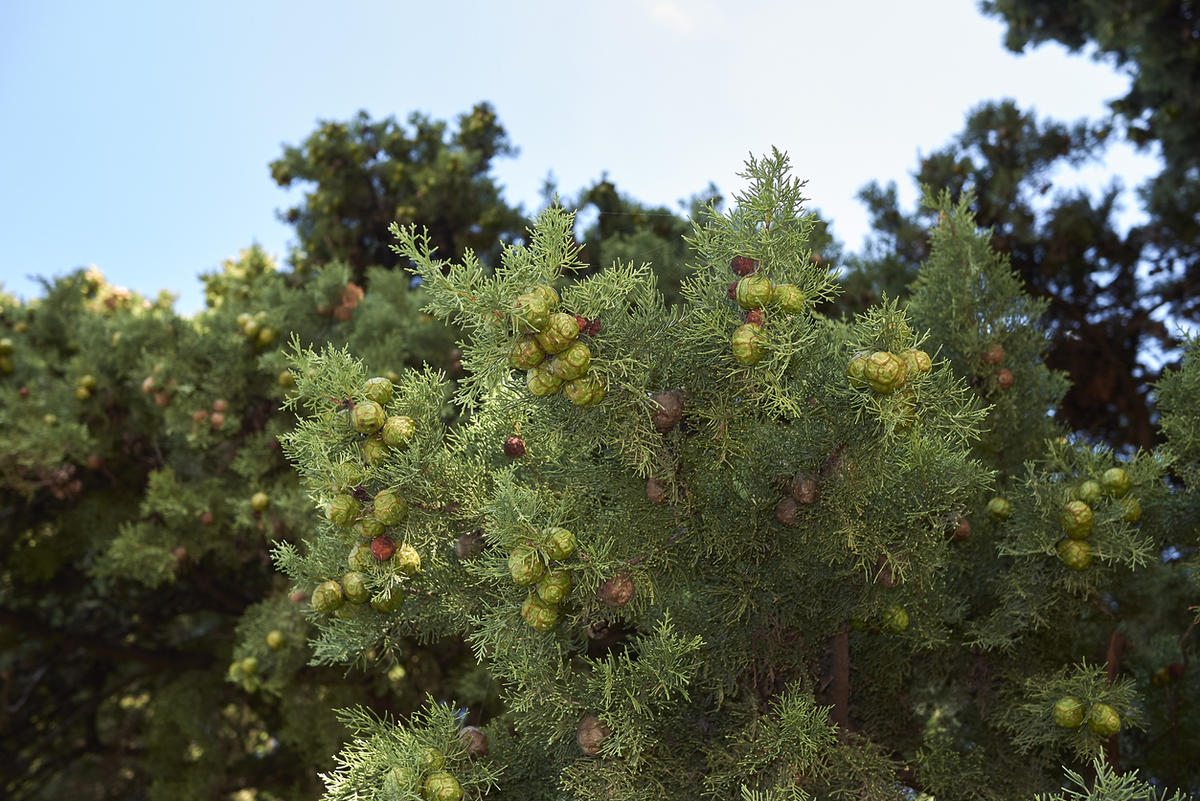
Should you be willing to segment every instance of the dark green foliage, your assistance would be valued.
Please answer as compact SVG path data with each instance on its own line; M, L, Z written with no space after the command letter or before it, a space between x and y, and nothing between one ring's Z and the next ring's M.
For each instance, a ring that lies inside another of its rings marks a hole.
M169 298L155 304L106 283L99 274L78 272L47 286L45 298L25 304L4 298L2 315L14 370L0 379L0 422L6 434L0 452L0 562L0 627L6 642L2 664L9 699L3 729L3 795L13 798L212 798L251 785L284 797L312 797L317 771L345 736L330 707L366 701L408 711L464 653L457 651L419 667L417 650L366 671L373 678L359 686L343 683L343 671L304 668L311 657L303 619L269 564L268 545L308 525L308 507L294 475L283 461L277 439L293 425L291 416L277 412L283 399L281 346L290 334L323 341L353 340L378 357L379 370L404 370L423 361L447 365L453 345L445 326L418 320L416 292L382 279L380 300L371 293L354 305L323 309L327 296L342 301L350 277L347 268L333 264L306 281L295 273L283 273L256 247L204 278L209 309L188 320L169 311ZM271 649L265 636L276 629L285 635L285 648ZM267 507L256 510L252 499L259 491L267 496Z
M1111 102L1113 118L1070 126L1038 121L1009 102L984 104L970 114L965 131L953 143L922 160L917 178L922 185L975 192L979 224L994 229L993 245L1011 257L1013 266L1033 295L1050 300L1047 322L1053 337L1046 362L1069 373L1074 384L1064 401L1061 417L1068 425L1114 445L1152 446L1154 420L1145 400L1159 362L1152 354L1179 346L1169 319L1196 321L1200 312L1200 223L1200 156L1194 74L1200 59L1197 16L1190 3L1175 0L1135 3L1101 0L1085 2L1046 2L1042 0L984 0L981 9L1007 23L1006 45L1015 52L1055 40L1072 50L1090 49L1094 58L1111 63L1132 78L1129 93ZM1079 163L1098 153L1115 128L1142 150L1153 149L1163 157L1163 169L1138 191L1148 220L1122 235L1112 220L1121 187L1115 183L1094 199L1078 191L1052 193L1052 167ZM879 233L854 281L896 294L906 286L926 247L921 231L925 217L900 211L893 189L872 184L862 191Z
M501 244L519 235L524 220L520 211L507 205L490 171L494 158L516 154L492 107L482 102L457 119L457 130L449 131L446 123L415 112L408 119L408 128L391 118L373 122L364 111L348 122L324 122L298 146L286 146L282 157L270 164L272 177L283 188L298 183L309 186L302 203L280 214L282 219L295 225L300 241L292 259L299 268L312 269L338 260L348 265L354 281L363 285L369 266L392 267L396 261L388 249L388 226L396 221L419 224L429 229L432 243L443 257L458 258L467 248L494 264Z
M1080 190L1053 192L1052 170L1082 163L1098 153L1112 126L1080 122L1070 126L1040 119L1006 101L985 103L970 112L963 134L923 159L915 176L920 185L948 192L954 201L969 194L977 224L990 230L990 245L1008 258L1012 269L1033 297L1046 303L1045 324L1049 339L1044 358L1049 367L1065 372L1073 381L1059 408L1060 419L1069 427L1111 443L1150 447L1154 442L1145 375L1152 374L1142 355L1151 349L1170 348L1175 341L1163 325L1150 317L1164 288L1143 274L1147 253L1144 232L1119 233L1114 220L1120 189L1113 185L1097 199ZM883 291L904 298L921 262L928 257L930 245L925 230L937 224L936 210L928 206L909 212L899 209L895 188L870 184L860 193L871 214L875 237L863 257L851 263L850 287L863 287L868 297Z

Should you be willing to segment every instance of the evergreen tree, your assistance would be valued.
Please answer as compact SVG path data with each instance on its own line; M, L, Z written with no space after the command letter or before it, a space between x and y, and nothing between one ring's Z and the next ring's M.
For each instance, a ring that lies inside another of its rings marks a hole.
M678 214L663 206L649 207L622 193L605 176L581 192L575 201L564 200L564 205L573 206L581 216L595 215L595 221L584 230L581 239L580 260L589 266L580 276L617 261L649 265L654 272L657 284L668 306L681 301L681 286L688 274L687 263L694 257L685 239L693 220L707 207L720 210L723 200L717 187L711 183L704 191L693 195L683 205L688 214ZM814 212L811 216L810 245L818 264L827 263L828 268L840 261L842 248L829 232L829 223Z
M927 194L924 202L939 221L930 236L931 257L921 270L909 310L916 323L945 343L952 364L990 406L987 432L975 447L977 457L996 471L996 489L977 499L957 534L969 558L960 565L955 594L969 600L963 633L969 645L987 654L987 670L1007 680L980 684L981 712L991 691L1007 707L992 713L989 728L1006 736L1022 753L1037 756L1037 747L1051 744L1036 716L1064 697L1095 708L1098 694L1137 690L1145 706L1130 704L1120 733L1103 741L1108 768L1138 766L1160 782L1195 790L1200 778L1180 755L1180 719L1162 706L1162 686L1179 698L1196 693L1179 675L1163 684L1171 663L1185 656L1195 590L1187 567L1178 558L1161 556L1195 548L1195 529L1179 525L1178 509L1193 503L1164 487L1163 478L1175 460L1168 451L1118 460L1109 449L1066 438L1051 416L1066 387L1063 377L1049 370L1041 357L1049 339L1037 323L1046 303L1025 296L1008 260L989 249L990 232L976 230L969 193L953 201L946 192L936 201ZM960 744L929 746L924 757L956 796L966 794L959 769L970 760ZM1086 755L1078 739L1057 744ZM965 739L974 743L985 733L971 730ZM1007 777L1031 777L1028 767ZM1060 564L1046 563L1046 554L1056 554ZM1075 662L1068 673L1060 665Z
M1100 152L1111 125L1079 122L1071 126L1042 120L1008 101L984 103L969 114L964 132L948 145L923 158L915 179L923 186L947 188L955 198L970 191L979 224L992 230L992 245L1006 255L1030 293L1047 302L1045 323L1052 336L1045 356L1050 365L1069 374L1072 384L1059 410L1068 427L1117 446L1151 447L1154 427L1147 397L1154 372L1146 355L1170 350L1177 342L1156 316L1167 307L1162 283L1145 275L1145 239L1138 229L1122 235L1114 223L1121 187L1111 185L1098 199L1081 190L1051 192L1053 170L1082 163ZM860 193L871 214L875 238L855 264L849 282L855 295L869 297L882 291L904 297L929 249L926 230L936 222L929 207L901 211L894 186L884 188L872 183Z
M280 218L295 225L300 240L291 260L299 267L312 267L342 261L350 267L354 282L363 284L368 267L393 265L387 228L395 220L418 223L429 229L432 240L443 254L458 255L468 248L493 264L501 243L511 241L520 231L524 221L522 212L507 205L490 171L494 159L517 153L490 104L480 103L457 119L457 130L449 133L447 124L415 112L408 117L409 130L391 117L375 122L364 111L348 122L325 121L298 146L285 146L283 156L270 164L272 178L283 188L298 182L310 186L301 203L282 212Z
M674 212L663 206L649 207L618 191L616 186L605 176L580 193L577 200L563 202L577 209L577 214L595 213L595 222L582 232L580 259L591 271L611 262L645 260L652 265L665 300L669 304L679 301L679 290L686 273L686 264L690 256L684 237L690 226L688 217ZM705 191L694 196L690 201L692 212L706 203L720 204L720 194L715 185L710 184Z
M1114 116L1131 144L1162 157L1163 169L1138 191L1149 219L1131 238L1144 245L1142 257L1153 279L1153 292L1173 318L1195 322L1200 314L1200 146L1200 117L1195 100L1195 75L1200 62L1200 20L1193 5L1185 0L1156 0L1137 4L1098 0L1086 2L1048 3L1031 0L986 0L980 4L982 11L1007 23L1006 46L1015 52L1055 40L1075 52L1091 47L1092 58L1109 63L1131 78L1127 94L1110 102Z
M448 432L436 415L448 388L434 371L409 373L379 398L365 368L346 349L296 349L296 390L287 402L304 418L285 443L321 520L302 548L281 542L275 559L298 588L311 592L317 661L351 663L372 652L399 659L404 635L463 636L502 690L505 709L480 728L462 726L462 715L477 715L470 698L435 698L404 724L356 708L343 714L356 735L326 779L328 798L792 798L843 795L897 799L914 789L947 798L1015 798L1053 789L1094 759L1152 770L1154 779L1200 789L1197 771L1137 733L1172 730L1139 700L1152 675L1120 658L1137 634L1139 656L1157 648L1195 592L1180 564L1154 558L1171 541L1191 548L1196 533L1173 528L1166 455L1141 454L1130 461L1059 435L1051 415L1067 384L1044 364L1040 312L964 204L944 198L911 317L889 300L843 325L813 311L838 290L831 274L812 260L800 186L777 153L747 165L750 188L729 213L704 215L688 240L697 255L677 306L666 307L648 270L619 262L568 285L563 280L581 269L570 214L556 207L542 213L524 245L506 247L494 273L469 253L455 263L433 259L428 234L397 226L398 253L414 263L430 289L429 311L462 327L464 376L455 397L470 419ZM382 430L404 433L379 464L367 464L362 449ZM1095 786L1112 798L1146 783L1113 781ZM1195 697L1194 676L1178 677L1177 696Z
M306 280L281 271L255 247L204 278L209 309L188 320L171 312L169 295L153 303L82 271L47 285L44 297L27 303L4 297L0 405L0 511L0 628L5 707L0 746L6 756L0 786L6 798L214 798L251 786L283 798L311 798L318 769L346 736L329 706L368 702L403 712L459 668L463 651L435 655L416 648L393 672L360 687L343 682L344 671L308 669L307 623L269 563L267 545L309 525L297 478L282 459L277 439L294 421L281 412L284 336L297 335L308 341L357 342L380 371L396 373L428 361L450 365L450 331L418 315L421 293L396 273L375 280L379 291L350 293L350 270L335 263Z
M1132 78L1129 93L1110 102L1112 118L1069 126L1041 121L1009 102L985 104L971 113L963 134L922 161L916 178L922 185L975 190L979 223L995 229L994 246L1012 256L1013 265L1034 295L1051 300L1047 321L1054 336L1047 358L1052 365L1069 373L1074 383L1061 410L1070 426L1116 446L1150 447L1153 442L1153 414L1146 401L1163 353L1172 355L1179 344L1172 321L1197 322L1200 296L1200 186L1193 72L1200 58L1196 15L1189 2L1170 0L1134 4L1104 0L1045 2L1041 0L983 0L981 10L1007 23L1006 45L1015 52L1055 40L1075 52L1090 48L1094 58L1111 64ZM1122 188L1115 182L1095 198L1078 191L1050 193L1053 167L1081 162L1096 154L1114 129L1139 148L1162 155L1163 169L1137 191L1148 220L1122 235L1111 220ZM895 294L907 286L926 249L923 233L929 217L901 211L893 189L871 184L862 192L880 237L861 263L860 287L883 287Z

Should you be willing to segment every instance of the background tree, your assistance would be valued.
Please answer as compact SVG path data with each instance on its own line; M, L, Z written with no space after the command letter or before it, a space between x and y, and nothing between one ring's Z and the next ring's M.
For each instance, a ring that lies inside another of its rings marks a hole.
M595 217L593 222L582 230L580 261L587 265L581 276L600 270L618 260L627 262L642 258L652 265L668 304L678 302L680 285L685 274L685 265L692 254L683 238L690 226L686 215L675 212L665 206L648 206L619 191L605 175L580 193L577 199L563 201L582 215ZM705 191L691 197L688 206L693 210L707 202L719 202L720 194L715 185L710 184Z
M1148 399L1153 357L1176 344L1175 338L1156 317L1168 307L1159 282L1145 276L1145 233L1139 228L1121 235L1114 220L1121 189L1115 184L1095 199L1082 189L1053 191L1055 171L1080 164L1100 152L1111 123L1066 125L1038 119L1007 101L983 104L969 114L965 130L951 144L923 158L915 178L920 186L948 188L955 197L971 191L978 222L993 231L993 245L1006 256L1032 294L1049 302L1046 321L1053 338L1045 356L1050 367L1065 371L1073 381L1059 412L1069 427L1110 443L1150 447L1154 438ZM929 253L925 228L934 222L930 209L900 210L894 185L885 188L873 183L860 193L871 214L874 240L856 264L851 287L865 287L865 298L883 292L904 298L920 262Z
M1200 57L1200 31L1196 13L1189 2L1042 2L1038 0L986 0L980 8L1007 23L1006 46L1015 51L1054 40L1075 51L1094 46L1094 56L1131 76L1130 92L1111 102L1112 118L1070 126L1039 120L1009 102L984 104L970 113L965 130L950 144L922 160L915 178L923 186L975 191L979 223L995 229L994 246L1011 256L1013 265L1035 296L1049 299L1048 322L1055 336L1047 355L1050 365L1068 372L1073 383L1061 410L1067 424L1109 443L1149 447L1154 439L1148 392L1164 358L1180 345L1172 323L1200 321L1200 155L1195 80ZM1082 191L1051 192L1056 171L1099 154L1113 129L1122 132L1135 146L1161 154L1164 168L1137 192L1149 220L1122 235L1112 219L1123 188L1116 182L1095 198ZM902 295L926 247L921 231L930 219L900 210L894 189L871 184L861 193L870 210L878 239L859 263L862 272L852 285Z
M1047 355L1050 364L1069 373L1073 383L1061 411L1070 426L1111 443L1149 447L1154 439L1148 392L1163 357L1179 345L1170 321L1197 322L1200 314L1200 208L1200 117L1195 100L1195 78L1200 58L1200 23L1190 3L1176 0L1135 4L1119 2L1043 2L1039 0L984 0L981 9L1007 23L1006 45L1015 52L1052 40L1077 51L1093 46L1093 56L1131 76L1130 92L1111 102L1111 119L1071 126L1041 121L1008 103L988 103L971 113L965 131L949 145L922 160L916 178L924 186L975 190L980 224L995 228L995 246L1007 254L1033 295L1049 299L1048 322L1055 336ZM1076 163L1096 153L1114 128L1141 149L1161 154L1164 168L1137 192L1149 220L1122 235L1111 219L1122 187L1115 183L1095 199L1080 191L1050 193L1055 167ZM893 189L870 185L863 192L879 238L862 261L858 284L902 294L925 247L920 231L929 219L900 210Z
M1015 53L1053 40L1076 52L1091 46L1093 58L1111 64L1132 79L1129 92L1109 104L1128 139L1140 148L1156 151L1163 161L1163 169L1140 192L1151 220L1141 231L1152 272L1164 285L1160 291L1174 316L1194 320L1200 308L1199 291L1200 223L1196 222L1200 205L1200 147L1200 105L1196 101L1196 77L1200 69L1200 12L1187 0L1159 0L1135 4L1104 0L1058 3L1029 0L985 0L979 4L983 12L999 18L1008 26L1004 44Z
M397 796L407 770L429 774L435 748L469 786L519 797L674 791L766 798L845 791L891 798L905 785L949 797L1017 797L1050 786L1103 750L1098 787L1119 783L1110 766L1139 766L1157 782L1196 789L1200 778L1174 755L1196 749L1195 586L1195 351L1159 386L1169 448L1130 460L1063 434L1077 429L1118 443L1152 438L1151 419L1115 393L1146 389L1102 361L1115 352L1131 364L1158 337L1138 297L1188 315L1188 168L1147 196L1162 218L1123 238L1110 228L1115 190L1098 199L1045 194L1055 167L1099 151L1109 124L1049 124L1002 103L975 112L962 139L922 167L953 194L906 215L890 189L867 190L880 235L850 278L849 304L864 316L840 324L828 273L839 252L816 215L796 216L798 188L772 159L737 208L722 216L691 200L702 227L627 197L601 179L578 199L600 213L578 240L559 209L527 238L487 172L491 158L513 152L486 104L459 118L459 132L414 114L411 133L392 121L328 123L271 166L278 179L316 185L288 217L301 235L293 271L282 271L255 248L204 277L208 309L190 320L82 272L52 284L32 303L0 296L0 688L4 794L16 798L211 798L244 789L279 798L312 798L322 768L332 797L363 788ZM340 582L365 563L369 589L386 588L374 552L349 562L357 531L302 551L312 503L276 447L297 421L277 408L292 384L340 437L368 375L381 375L419 426L411 448L359 436L337 465L300 454L312 495L347 495L385 480L422 488L403 531L425 566L399 582L411 594L396 614L350 603L334 619L306 613L317 578ZM571 386L574 401L528 398L507 373L516 321L507 296L553 281L583 323L592 379ZM509 546L542 546L521 529L528 509L554 509L608 538L586 543L556 631L510 648L489 635L543 617L554 602L509 602ZM926 330L936 378L883 393L844 381L857 351L915 345ZM1125 723L1116 738L1053 726L1046 702L1068 694L1115 709ZM1063 509L1114 468L1127 471L1131 491L1101 489L1083 545L1064 549ZM426 224L430 237L404 253L434 290L429 296L394 265L382 228L397 218ZM1116 337L1077 378L1096 382L1058 409L1071 342ZM764 308L740 309L728 286L761 276L795 280L800 296L772 291ZM419 306L468 322L473 348L459 353L449 329ZM294 595L266 561L270 541L303 586ZM916 463L945 467L958 485L914 481ZM908 311L871 305L882 289L913 292ZM436 368L463 379L464 422ZM306 368L286 372L283 345L295 334ZM839 608L800 608L834 586L844 593ZM494 751L486 761L468 724L483 724ZM779 557L748 591L762 551ZM507 252L509 277L494 274L505 242L526 241ZM425 262L429 244L459 266ZM336 764L328 759L348 731L356 734ZM379 712L409 721L404 729L379 721ZM1028 298L1010 265L1037 291Z
M311 798L320 770L346 733L331 714L329 699L403 712L473 664L464 648L414 649L367 682L345 683L345 671L308 667L307 624L269 563L267 545L306 525L305 503L294 473L283 463L277 440L294 422L282 411L281 350L290 335L304 342L353 342L382 373L394 375L427 362L453 368L451 332L417 311L422 294L404 273L370 268L371 291L357 289L345 264L334 263L308 274L283 271L254 247L204 277L208 309L188 319L171 312L169 295L153 303L82 270L46 286L45 297L26 303L3 298L0 367L0 517L0 626L4 711L0 726L3 795L16 799L149 797L207 799L250 788L281 798Z
M391 117L375 122L364 111L348 122L324 122L298 146L285 146L283 156L270 164L272 177L282 188L297 183L308 186L303 202L280 213L280 219L295 225L299 240L291 261L306 269L340 260L350 267L353 280L361 286L369 266L394 266L395 258L388 249L387 227L396 220L426 225L437 248L448 257L459 257L468 247L488 263L495 263L500 247L521 234L525 219L521 211L506 204L490 170L494 159L516 153L490 104L482 103L457 118L457 131L416 111L409 116L407 128Z

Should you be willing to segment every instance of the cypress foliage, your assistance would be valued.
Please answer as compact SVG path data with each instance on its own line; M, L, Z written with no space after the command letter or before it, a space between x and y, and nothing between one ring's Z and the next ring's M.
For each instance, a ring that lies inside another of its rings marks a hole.
M486 271L470 253L454 263L436 260L424 232L395 226L396 252L416 265L430 292L426 311L459 327L465 374L453 396L465 421L448 430L435 412L450 388L431 370L404 375L378 413L367 405L370 374L348 349L295 347L290 406L302 419L284 445L305 483L319 523L302 547L279 545L275 560L300 590L328 589L310 611L319 659L349 663L373 652L400 657L404 636L463 637L500 690L504 709L483 723L487 755L472 751L479 735L461 726L471 702L429 697L421 714L402 722L349 710L356 735L325 779L328 798L549 798L607 799L864 797L1026 798L1075 780L1095 798L1145 797L1150 785L1116 768L1142 767L1158 781L1195 789L1200 778L1161 738L1183 738L1184 704L1161 709L1146 699L1170 635L1186 661L1195 585L1179 561L1159 557L1166 546L1193 548L1196 533L1173 525L1192 500L1170 486L1171 452L1121 454L1065 436L1053 415L1067 382L1044 364L1043 304L1030 299L962 201L926 198L939 213L929 257L908 310L887 300L844 323L815 311L838 293L836 279L810 255L811 218L784 154L747 162L748 189L728 213L706 212L686 240L695 256L676 305L665 305L649 270L620 262L582 277L570 213L554 206L539 216L524 245L505 247L499 269ZM411 418L412 440L373 465L362 457L378 418ZM368 544L366 533L395 544L363 565L364 592L344 573ZM1195 690L1187 672L1167 682L1176 699Z
M822 256L831 246L781 152L746 163L747 188L728 211L701 205L686 237L669 249L665 283L634 251L673 233L635 227L577 242L573 214L556 205L542 212L520 244L500 245L498 266L457 248L443 261L425 229L393 226L394 250L419 276L337 262L282 272L255 248L205 278L208 309L189 320L83 271L48 285L44 300L0 299L0 514L0 584L6 797L307 798L351 799L1038 798L1139 799L1200 791L1196 657L1200 452L1200 342L1156 387L1164 444L1153 452L1111 449L1070 432L1058 419L1068 382L1046 364L1045 302L1031 299L962 196L924 194L935 227L909 302L886 298L850 320L830 318L842 287ZM583 249L620 259L585 265Z
M394 674L361 686L345 682L343 669L312 670L307 623L268 559L270 541L292 539L310 524L299 482L284 460L277 440L295 420L279 410L285 390L283 347L289 335L322 342L372 342L363 349L385 373L429 361L449 366L451 332L417 313L419 291L399 290L387 272L370 295L355 290L346 267L335 263L307 278L281 271L256 247L204 278L208 308L189 320L172 312L169 296L152 301L108 284L99 273L80 271L47 285L44 298L26 303L3 299L7 370L0 395L0 564L0 615L6 712L0 734L5 755L2 794L9 798L214 798L251 786L286 797L312 797L319 770L347 735L330 708L358 703L391 704L398 713L416 708L423 689L436 689L455 655L436 660L418 648Z

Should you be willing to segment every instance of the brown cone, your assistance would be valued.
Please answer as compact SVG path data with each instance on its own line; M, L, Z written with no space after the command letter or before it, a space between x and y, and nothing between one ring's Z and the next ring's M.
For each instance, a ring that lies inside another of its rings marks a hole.
M901 553L890 555L885 553L880 555L876 564L875 583L884 587L893 587L899 582L900 577L896 571L896 567L908 565L908 553Z
M473 726L467 726L459 731L459 737L469 756L473 759L487 756L489 750L487 737L485 732L478 728Z
M577 742L582 752L588 756L597 756L601 751L604 739L611 733L611 729L603 724L595 714L589 712L579 723L577 729Z
M742 256L735 256L731 262L731 268L734 273L740 277L743 277L755 271L757 266L756 262L748 257Z
M385 535L381 535L374 538L370 545L370 550L375 559L382 562L389 560L395 552L396 548L394 540Z
M878 585L889 588L895 586L897 580L887 556L881 554L876 563L874 581Z
M462 534L455 545L455 551L456 555L459 560L468 560L473 558L481 553L484 547L483 533L477 530Z
M597 594L599 599L609 606L618 607L626 605L634 596L634 585L630 577L624 573L620 573L601 584Z
M804 473L798 473L792 481L790 491L793 498L800 504L810 504L816 501L818 497L818 487L816 481Z
M965 541L971 535L971 527L968 520L964 517L960 516L956 525L952 530L951 534L955 541Z
M651 421L657 431L664 434L674 428L682 418L683 404L682 393L676 390L655 394L652 399L660 408L655 411Z

